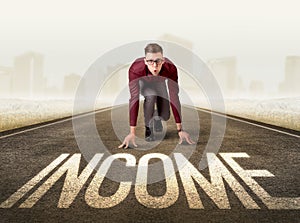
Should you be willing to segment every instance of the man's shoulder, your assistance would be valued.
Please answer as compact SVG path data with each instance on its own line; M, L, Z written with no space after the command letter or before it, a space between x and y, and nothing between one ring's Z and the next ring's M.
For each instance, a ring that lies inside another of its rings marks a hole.
M141 73L145 72L145 67L144 58L142 57L137 59L131 64L131 65L129 70L132 72L137 73Z
M165 57L164 60L165 61L163 66L165 67L167 71L172 72L176 71L177 69L173 62L169 59Z

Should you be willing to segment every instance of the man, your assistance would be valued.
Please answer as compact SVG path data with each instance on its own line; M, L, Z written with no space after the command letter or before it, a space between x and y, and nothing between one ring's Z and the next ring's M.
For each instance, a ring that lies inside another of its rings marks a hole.
M130 142L136 147L137 147L135 140L136 134L136 126L139 107L139 96L140 92L145 98L144 103L145 141L155 141L154 131L161 132L163 128L161 120L167 121L170 116L170 103L175 120L179 138L179 145L185 140L190 144L194 144L187 132L183 131L181 120L181 106L178 95L179 91L177 69L175 65L168 59L163 57L163 50L161 46L155 43L150 43L145 48L145 58L140 58L134 61L129 70L129 88L131 97L129 101L130 123L130 133L125 138L123 142L118 148L128 148ZM168 94L166 83L167 81L169 93ZM155 111L155 104L157 109Z

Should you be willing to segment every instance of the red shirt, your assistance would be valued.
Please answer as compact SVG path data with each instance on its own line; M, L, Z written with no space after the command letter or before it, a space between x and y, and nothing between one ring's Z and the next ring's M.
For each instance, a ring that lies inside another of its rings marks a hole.
M140 93L139 80L149 75L152 75L147 66L145 65L144 58L137 58L133 63L129 69L129 85L130 93L131 97L129 101L130 119L130 126L136 126L139 107L139 95ZM168 83L169 94L170 102L172 110L176 123L181 123L181 106L178 95L179 91L177 69L175 65L168 59L164 58L165 60L160 71L159 76L169 79L167 83Z

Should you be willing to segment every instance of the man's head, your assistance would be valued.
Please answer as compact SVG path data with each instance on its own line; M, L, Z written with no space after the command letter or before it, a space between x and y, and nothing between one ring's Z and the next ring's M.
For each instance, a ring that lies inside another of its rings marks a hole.
M158 76L164 62L163 54L163 50L161 46L155 43L151 43L147 45L144 50L145 50L145 56L144 60L149 70L154 76Z

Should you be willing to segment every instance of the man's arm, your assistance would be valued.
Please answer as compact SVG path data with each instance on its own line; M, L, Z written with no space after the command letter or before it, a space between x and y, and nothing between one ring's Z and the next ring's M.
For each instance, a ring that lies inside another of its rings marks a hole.
M191 139L189 134L185 131L184 131L182 126L181 109L181 105L178 94L179 94L178 77L178 75L176 67L174 66L175 67L171 70L170 75L168 81L168 85L170 98L170 102L172 110L176 124L176 126L180 140L179 139L179 144L180 144L184 141L188 142L190 144L194 144L195 142Z
M137 146L137 145L135 141L136 134L135 133L135 128L137 127L133 126L130 126L130 133L127 135L122 143L118 148L128 148L130 142L132 142L132 143L136 148Z
M170 101L171 106L174 117L176 123L181 123L181 105L178 94L179 94L178 77L177 69L174 64L173 66L170 67L170 69L168 79L168 87L169 91Z
M140 91L139 82L140 76L135 72L134 71L132 67L130 67L129 72L129 87L130 93L129 106L129 110L130 126L136 126L137 122L137 118L139 109L139 97Z
M135 140L136 132L135 132L138 114L139 108L139 90L140 92L139 85L139 75L133 71L132 66L131 66L129 70L129 88L130 92L129 107L129 112L130 132L125 138L123 142L119 147L120 148L124 148L122 147L128 148L130 142L132 142L135 147L137 147Z
M176 125L179 137L180 138L179 143L180 144L184 141L185 141L190 144L195 144L195 143L190 137L189 133L188 133L185 131L184 131L181 123L176 123Z

